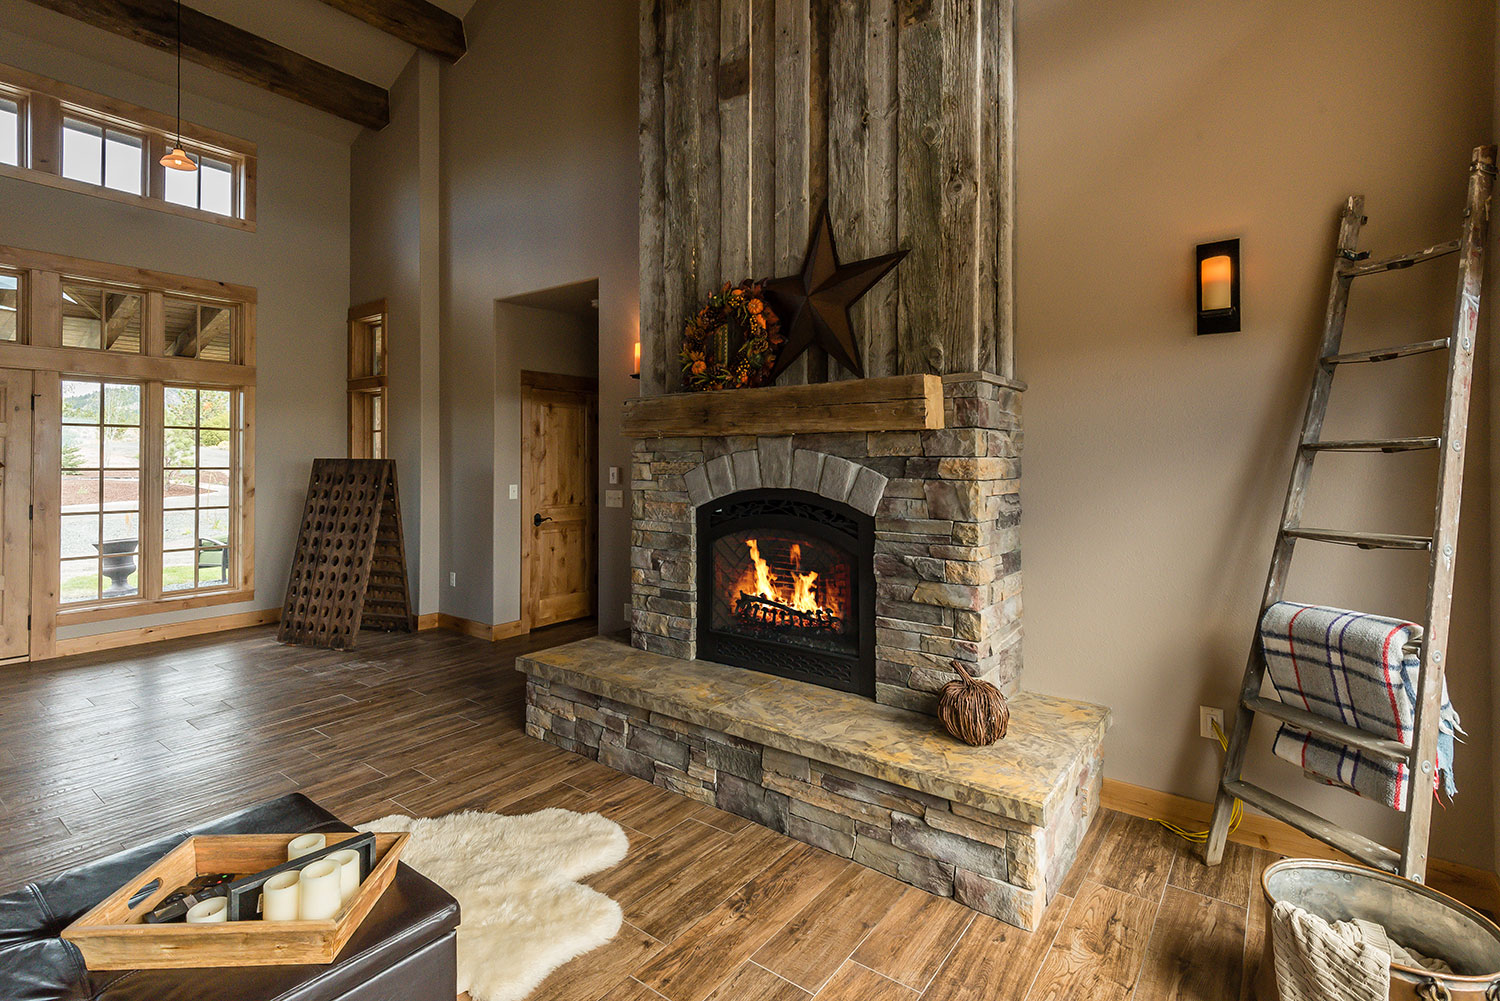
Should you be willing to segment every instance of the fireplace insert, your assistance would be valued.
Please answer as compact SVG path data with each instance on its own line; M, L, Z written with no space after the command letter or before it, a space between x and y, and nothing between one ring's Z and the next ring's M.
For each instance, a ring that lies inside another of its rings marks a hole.
M760 489L733 494L699 507L697 516L699 617L698 654L701 658L805 681L874 698L874 635L873 518L848 506L800 490Z

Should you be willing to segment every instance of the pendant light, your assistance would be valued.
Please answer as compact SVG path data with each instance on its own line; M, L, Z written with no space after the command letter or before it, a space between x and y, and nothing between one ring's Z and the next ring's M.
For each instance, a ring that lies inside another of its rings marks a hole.
M188 172L197 171L198 164L182 150L181 129L181 96L182 92L181 79L182 51L182 7L181 0L177 2L177 52L176 56L177 102L177 127L176 142L170 151L161 157L159 162L163 167Z

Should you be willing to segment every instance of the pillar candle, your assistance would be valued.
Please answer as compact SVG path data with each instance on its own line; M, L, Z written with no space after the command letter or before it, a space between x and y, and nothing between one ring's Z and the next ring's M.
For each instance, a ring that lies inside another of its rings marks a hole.
M340 890L341 902L347 903L357 891L361 881L360 853L354 850L346 849L331 853L324 857L338 865L340 877Z
M1201 282L1202 310L1209 311L1227 309L1232 306L1232 265L1231 258L1225 254L1203 259L1201 263Z
M262 890L262 919L270 921L289 921L298 919L300 892L300 873L294 870L280 873L265 881Z
M196 904L186 912L186 919L187 923L209 923L226 922L228 913L228 902L226 897L212 897Z
M287 851L287 857L290 861L309 853L323 849L326 845L326 837L322 834L314 833L303 835L293 839L289 843Z
M300 870L298 920L326 920L332 918L341 907L339 866L325 857Z

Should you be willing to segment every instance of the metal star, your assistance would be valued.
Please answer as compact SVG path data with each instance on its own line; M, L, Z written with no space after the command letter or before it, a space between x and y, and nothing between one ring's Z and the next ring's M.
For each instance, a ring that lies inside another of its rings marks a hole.
M813 223L807 253L800 273L766 282L765 295L781 322L785 343L768 380L773 381L814 342L818 344L859 378L865 375L852 327L848 309L907 255L905 250L845 265L839 263L826 200Z

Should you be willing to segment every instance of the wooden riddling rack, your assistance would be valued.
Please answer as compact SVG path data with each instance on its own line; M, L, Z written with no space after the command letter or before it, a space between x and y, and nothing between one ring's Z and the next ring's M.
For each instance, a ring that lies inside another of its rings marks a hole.
M414 625L407 580L395 463L387 459L316 459L314 464L277 638L282 642L337 649L353 649L361 627L384 631L413 631Z

